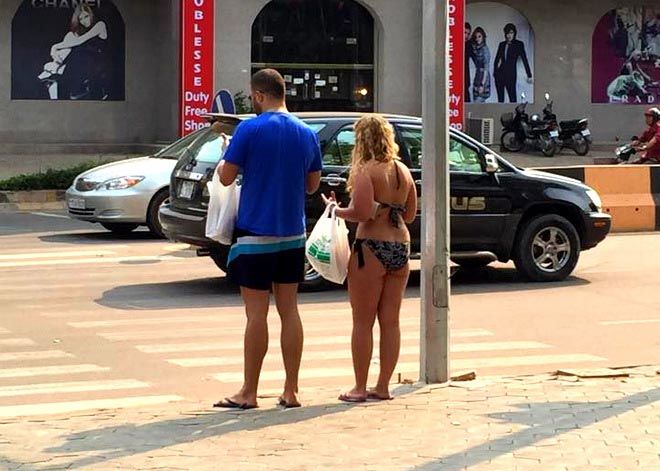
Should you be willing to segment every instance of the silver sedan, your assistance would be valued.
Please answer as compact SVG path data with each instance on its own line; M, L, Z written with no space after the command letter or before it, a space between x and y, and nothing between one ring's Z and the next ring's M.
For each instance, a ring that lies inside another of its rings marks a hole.
M128 233L145 224L156 236L163 237L162 228L158 218L158 211L161 205L169 199L169 189L171 174L179 158L186 153L189 146L197 136L196 132L174 143L152 156L124 160L97 167L78 175L66 193L66 201L69 217L100 224L110 231L121 234Z

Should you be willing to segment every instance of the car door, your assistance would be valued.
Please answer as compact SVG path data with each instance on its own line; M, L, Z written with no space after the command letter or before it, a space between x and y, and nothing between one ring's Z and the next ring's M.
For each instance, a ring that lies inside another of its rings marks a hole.
M411 239L411 249L413 253L418 253L421 249L421 185L422 181L421 172L422 144L422 128L421 124L402 123L396 123L397 136L400 147L400 155L402 159L408 166L415 182L418 198L418 213L416 219L409 227Z
M451 223L452 251L467 251L486 250L495 251L506 228L506 223L512 207L512 200L507 190L501 185L497 174L485 173L485 154L479 147L457 135L452 135L450 139L448 159L451 178Z

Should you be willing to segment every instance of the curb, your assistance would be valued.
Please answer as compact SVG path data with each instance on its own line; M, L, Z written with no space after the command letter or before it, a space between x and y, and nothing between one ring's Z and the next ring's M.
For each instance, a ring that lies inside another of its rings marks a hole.
M65 194L66 190L39 190L37 191L0 191L0 211L30 211L53 210L65 209Z

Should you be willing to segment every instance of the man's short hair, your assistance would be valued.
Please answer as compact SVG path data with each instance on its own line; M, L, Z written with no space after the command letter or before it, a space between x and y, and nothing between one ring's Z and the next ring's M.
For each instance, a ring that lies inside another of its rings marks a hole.
M515 38L517 35L517 29L515 25L511 23L508 23L504 28L504 33L505 35L511 32L515 35L514 36Z
M284 79L280 73L273 69L263 69L254 74L251 79L251 86L255 91L259 91L272 97L278 99L284 99L285 95L285 87L286 87Z
M465 29L473 30L472 29L472 27L470 23L469 22L465 22Z

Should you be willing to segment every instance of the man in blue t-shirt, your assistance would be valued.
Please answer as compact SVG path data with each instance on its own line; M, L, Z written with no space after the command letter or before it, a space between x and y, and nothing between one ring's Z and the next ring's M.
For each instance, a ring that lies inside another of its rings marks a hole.
M303 345L303 332L297 304L298 284L304 280L305 244L305 195L315 193L319 188L322 166L322 161L318 138L315 132L303 122L288 113L285 102L285 81L276 70L266 69L255 74L251 80L251 98L258 117L242 122L236 129L219 170L222 184L228 187L242 172L242 181L238 215L233 243L228 260L228 277L240 286L248 320L245 337L244 385L238 393L219 402L214 406L245 409L257 407L258 380L268 345L267 316L272 288L282 323L281 345L286 373L284 391L278 402L285 407L298 407L298 377Z

